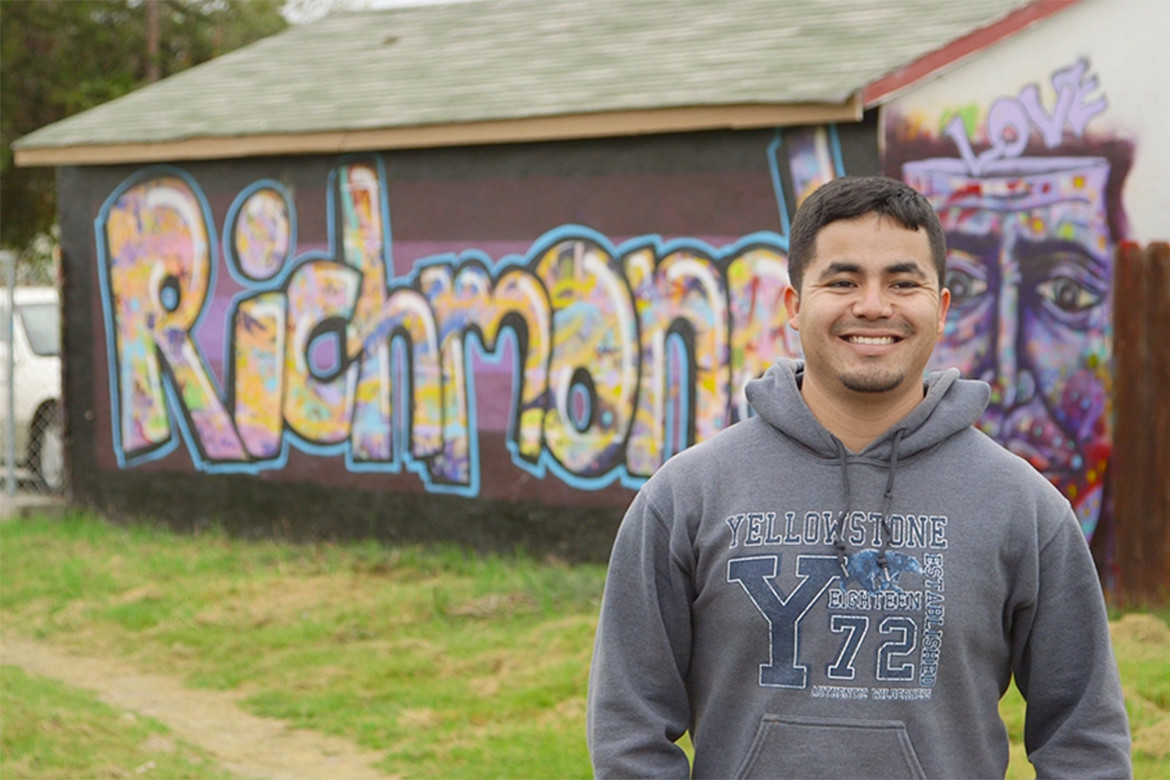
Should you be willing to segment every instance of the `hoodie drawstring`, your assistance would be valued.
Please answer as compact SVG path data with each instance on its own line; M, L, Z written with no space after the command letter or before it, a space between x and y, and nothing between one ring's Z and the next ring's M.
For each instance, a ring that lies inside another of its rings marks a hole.
M842 474L845 502L833 538L833 544L837 559L844 576L848 579L849 573L846 557L846 545L843 535L843 528L851 507L851 489L847 471L846 451L842 443L836 440L841 476Z
M883 543L877 558L877 563L882 570L887 582L890 582L887 555L891 542L892 533L890 522L890 512L893 500L893 494L900 442L904 433L904 429L898 429L894 435L890 461L881 517Z
M888 566L888 552L891 542L892 531L890 519L900 443L905 431L899 428L894 434L881 515L882 545L876 560L887 582L891 580ZM835 530L833 545L838 562L845 577L848 578L849 574L843 530L845 522L851 509L851 490L847 470L847 454L843 445L837 440L837 450L844 490L845 506Z

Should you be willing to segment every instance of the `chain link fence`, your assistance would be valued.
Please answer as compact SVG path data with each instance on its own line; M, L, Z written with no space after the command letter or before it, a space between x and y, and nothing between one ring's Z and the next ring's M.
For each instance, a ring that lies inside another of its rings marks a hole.
M66 477L61 395L61 371L60 304L51 263L36 263L8 250L0 250L0 478L0 492L11 498L18 493L59 494L64 493Z

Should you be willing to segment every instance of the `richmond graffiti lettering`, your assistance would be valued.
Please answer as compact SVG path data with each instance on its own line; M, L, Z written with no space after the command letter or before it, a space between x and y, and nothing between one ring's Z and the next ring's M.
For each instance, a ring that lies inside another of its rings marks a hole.
M292 201L277 182L261 181L239 193L223 224L221 248L199 183L179 169L152 168L128 180L109 197L96 222L107 333L114 448L122 468L160 457L185 440L196 469L255 472L284 467L290 445L316 454L343 455L350 470L414 472L430 490L474 495L479 491L476 404L471 354L508 359L513 368L512 411L505 443L516 466L589 490L615 482L638 485L676 450L707 438L747 413L741 388L779 356L793 353L785 335L786 239L774 233L757 233L718 249L696 240L665 241L650 235L613 246L606 237L582 226L560 226L537 239L526 254L494 260L476 251L425 259L406 278L391 278L386 184L379 157L342 161L330 175L331 252L292 253L296 240ZM211 307L218 253L240 289L227 306L222 380L213 370L193 331Z

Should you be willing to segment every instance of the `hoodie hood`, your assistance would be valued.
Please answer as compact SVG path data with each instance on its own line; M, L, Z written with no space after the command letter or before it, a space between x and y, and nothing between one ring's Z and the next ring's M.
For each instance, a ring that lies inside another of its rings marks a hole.
M925 396L922 402L859 453L849 454L842 442L824 428L811 412L800 393L804 365L802 361L783 359L776 363L760 378L749 383L745 391L750 404L762 419L788 437L824 458L836 460L840 468L843 501L832 542L837 561L848 578L848 551L844 536L844 523L852 508L851 483L849 477L849 461L876 461L887 469L887 478L880 518L883 541L875 560L889 583L888 556L892 536L889 521L894 494L899 459L912 456L971 426L981 415L989 399L990 389L986 383L960 379L958 369L930 373L925 382Z
M894 441L898 440L897 457L905 458L927 449L974 424L982 414L989 400L990 388L985 382L961 379L957 368L929 373L925 381L925 398L910 413L852 457L888 461L894 453ZM748 383L746 393L750 405L761 418L788 437L823 457L835 460L841 457L842 445L815 417L801 396L800 385L803 378L804 361L781 358L771 366L763 376Z

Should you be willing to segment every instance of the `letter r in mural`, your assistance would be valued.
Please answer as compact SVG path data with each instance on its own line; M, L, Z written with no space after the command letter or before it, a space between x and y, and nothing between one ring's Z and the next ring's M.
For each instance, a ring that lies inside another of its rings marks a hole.
M176 444L176 427L182 427L197 447L199 456L212 460L236 460L246 456L212 373L192 334L213 288L215 271L211 222L203 202L189 180L182 174L156 171L131 179L112 195L98 220L98 240L104 260L100 267L107 321L115 447L121 464L165 453ZM185 413L173 420L171 409L181 409Z

